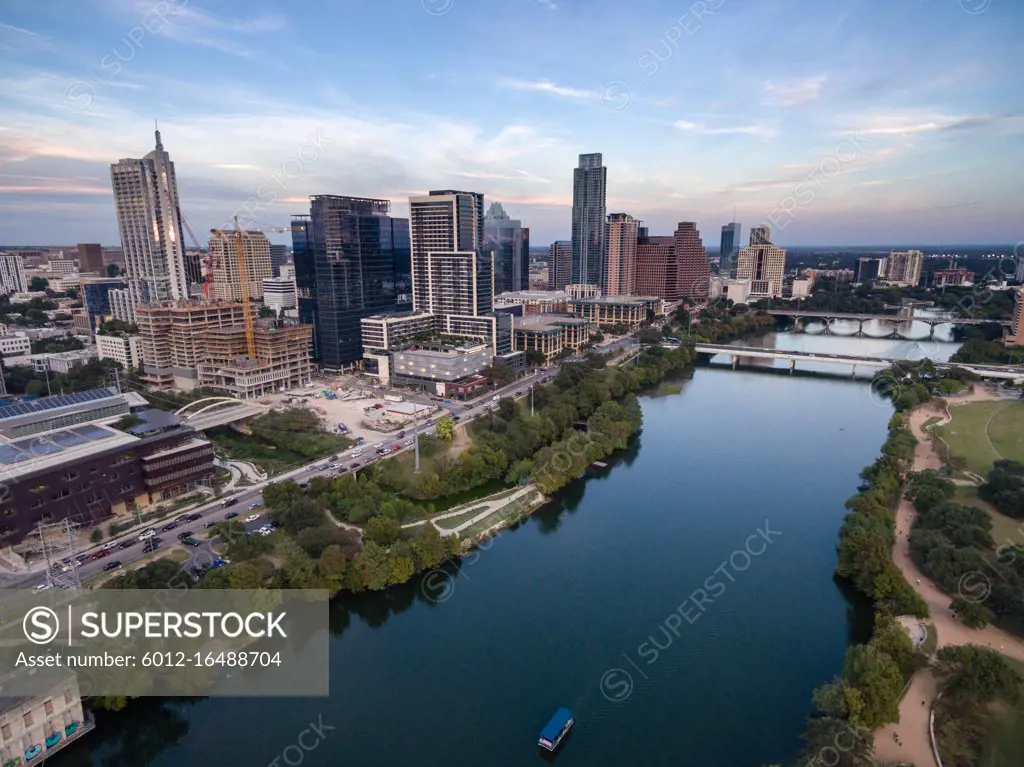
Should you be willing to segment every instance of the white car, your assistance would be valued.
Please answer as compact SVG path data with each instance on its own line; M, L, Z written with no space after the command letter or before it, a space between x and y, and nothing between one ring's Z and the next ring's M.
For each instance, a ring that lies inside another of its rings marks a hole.
M351 457L357 457L361 456L364 452L360 449L357 449L351 453Z
M374 449L379 449L383 447L383 443L375 443L377 444L373 445Z
M250 523L255 521L259 519L260 515L258 514L251 514L244 518L244 523Z
M143 541L155 537L156 533L155 531L150 529L144 531L138 535L138 540Z
M32 588L32 593L38 593L45 590L51 589L53 587L48 583L42 583Z
M412 439L407 439L403 444L406 446L410 446L414 444L414 440Z

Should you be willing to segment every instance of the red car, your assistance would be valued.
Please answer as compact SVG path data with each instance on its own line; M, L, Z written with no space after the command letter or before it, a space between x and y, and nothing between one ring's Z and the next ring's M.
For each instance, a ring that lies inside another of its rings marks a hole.
M92 560L97 560L105 557L109 555L110 551L101 549L93 554L91 557Z
M396 452L400 450L401 448L400 446L396 445L391 448L391 452Z

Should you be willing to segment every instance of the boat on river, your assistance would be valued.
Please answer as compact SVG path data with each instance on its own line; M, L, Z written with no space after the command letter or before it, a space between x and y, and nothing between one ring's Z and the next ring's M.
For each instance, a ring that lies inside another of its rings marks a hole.
M538 743L539 747L551 752L555 751L572 728L574 722L571 711L561 706L541 731Z

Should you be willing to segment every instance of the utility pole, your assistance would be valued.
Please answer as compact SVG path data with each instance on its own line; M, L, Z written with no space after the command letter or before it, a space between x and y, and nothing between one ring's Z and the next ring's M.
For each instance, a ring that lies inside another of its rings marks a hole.
M534 415L534 393L535 381L531 381L530 389L531 411L531 417L535 416Z
M49 377L49 366L48 359L44 365L44 371L46 380L48 396L51 396L52 394Z
M414 474L418 474L420 471L420 458L418 438L420 425L418 421L414 423L414 457L415 455L414 464Z

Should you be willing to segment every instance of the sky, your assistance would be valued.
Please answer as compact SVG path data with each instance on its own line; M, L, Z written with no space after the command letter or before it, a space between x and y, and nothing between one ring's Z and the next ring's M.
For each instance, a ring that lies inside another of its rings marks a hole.
M1020 58L1024 5L1020 0L688 0L327 0L289 4L259 0L1 0L0 5L0 244L119 243L108 165L152 150L154 119L176 167L182 212L201 242L236 215L248 226L287 227L292 214L307 213L309 194L336 194L388 198L394 215L407 215L407 197L446 187L482 192L530 228L534 247L570 237L573 171L579 153L602 152L608 171L608 212L632 213L656 234L670 234L678 221L696 221L706 244L715 249L723 223L770 224L779 245L996 244L1024 241L1024 96ZM289 235L274 233L272 242L289 243Z

